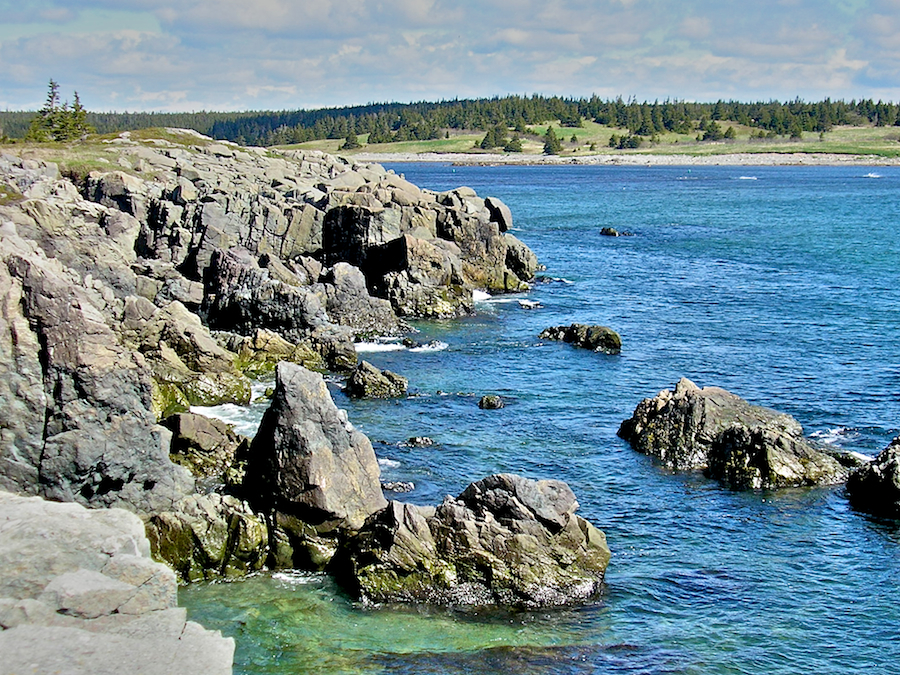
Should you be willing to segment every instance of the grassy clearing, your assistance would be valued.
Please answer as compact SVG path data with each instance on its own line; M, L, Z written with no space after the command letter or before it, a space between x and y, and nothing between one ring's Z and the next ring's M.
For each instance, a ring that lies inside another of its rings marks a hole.
M92 134L82 140L67 142L28 143L20 141L0 145L0 152L28 159L40 160L57 164L62 174L68 176L77 182L93 171L105 172L120 171L138 176L138 172L127 163L119 164L115 159L122 154L127 154L128 146L115 142L124 136L120 133L100 135ZM204 147L217 142L194 134L161 128L152 128L130 131L124 138L141 145L153 148L178 146L187 148L194 147ZM152 176L146 172L139 174L145 178Z
M728 122L719 123L723 130L733 126L737 137L733 140L707 142L697 141L697 132L690 134L663 133L656 142L645 141L639 149L619 150L608 147L611 136L628 134L627 130L612 128L586 121L581 128L562 127L557 123L552 125L563 146L562 156L587 156L597 154L641 155L646 154L705 156L746 153L790 153L867 155L887 158L900 157L900 127L838 127L824 134L805 132L800 140L781 137L770 139L750 138L759 130ZM455 153L478 154L485 153L478 146L484 137L484 131L463 133L451 133L451 137L434 140L367 145L365 136L360 136L361 148L350 151L342 151L343 139L310 142L288 147L320 150L334 154L349 156L359 153ZM524 155L539 155L543 153L543 138L549 124L528 126L528 132L521 135ZM502 152L499 147L491 152Z
M6 184L0 183L0 206L5 206L11 204L17 203L24 200L24 196L14 188Z

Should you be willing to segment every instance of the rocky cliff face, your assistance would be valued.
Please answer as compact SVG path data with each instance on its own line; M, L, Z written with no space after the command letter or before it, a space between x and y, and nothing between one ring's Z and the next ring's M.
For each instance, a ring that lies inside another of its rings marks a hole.
M498 200L483 200L466 188L438 195L421 189L377 165L355 164L319 153L277 153L216 143L193 132L168 130L159 138L143 141L126 135L80 151L99 169L77 179L65 178L52 163L0 155L0 391L0 487L93 506L120 506L143 513L170 513L195 489L192 474L168 460L170 434L156 420L194 405L247 401L251 392L245 372L257 374L283 358L348 371L358 364L352 340L359 335L398 333L406 328L400 316L444 316L468 312L473 288L519 290L537 267L532 253L507 232L511 214Z

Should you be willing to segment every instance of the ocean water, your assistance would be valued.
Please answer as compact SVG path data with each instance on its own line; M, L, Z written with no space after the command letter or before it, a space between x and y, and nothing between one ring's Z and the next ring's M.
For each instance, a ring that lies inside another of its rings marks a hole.
M440 190L466 185L504 200L514 212L515 234L533 249L547 269L528 295L495 297L479 302L477 316L457 321L418 323L416 339L431 347L414 351L373 344L361 357L410 378L409 399L351 402L332 384L335 400L373 441L385 480L413 481L417 489L398 498L431 505L486 475L502 471L567 481L579 499L580 514L606 532L613 553L602 598L588 606L541 612L459 611L426 607L358 607L324 576L297 573L262 574L245 581L191 586L179 593L192 618L237 639L235 673L573 673L900 673L900 524L854 512L840 487L733 493L695 474L672 474L629 448L615 433L639 401L688 377L701 386L719 385L751 401L793 414L812 436L871 457L885 447L900 428L900 169L848 167L458 167L436 164L389 165L420 186ZM623 354L611 357L537 339L541 329L576 322L607 324L622 335ZM480 410L476 402L485 393L499 393L508 403L502 410ZM408 447L406 439L429 435L434 447ZM604 226L634 234L616 238L599 235ZM260 411L221 411L246 422ZM519 297L541 303L535 310L520 307Z

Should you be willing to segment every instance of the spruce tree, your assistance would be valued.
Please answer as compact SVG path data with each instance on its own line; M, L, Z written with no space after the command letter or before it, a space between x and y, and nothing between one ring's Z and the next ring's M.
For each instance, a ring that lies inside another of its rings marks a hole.
M94 131L87 123L87 113L81 103L78 93L74 92L74 103L70 109L68 102L60 104L59 91L59 84L50 78L47 100L44 106L33 120L25 137L27 141L41 142L74 140Z
M545 135L545 139L543 153L549 155L554 155L559 154L562 150L562 146L561 142L554 132L552 125L549 126Z

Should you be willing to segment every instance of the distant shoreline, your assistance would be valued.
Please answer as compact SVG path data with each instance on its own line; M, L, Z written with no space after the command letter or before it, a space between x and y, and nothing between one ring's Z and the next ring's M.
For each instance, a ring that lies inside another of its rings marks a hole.
M890 158L873 155L822 153L742 153L707 155L661 154L602 154L579 156L498 154L440 153L371 153L361 152L349 157L357 161L381 163L402 162L441 162L462 165L611 165L642 166L843 166L900 166L900 158Z

